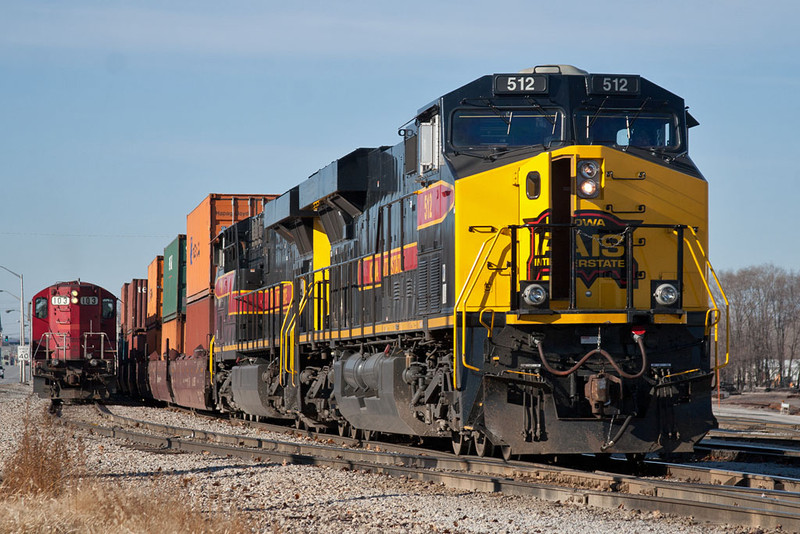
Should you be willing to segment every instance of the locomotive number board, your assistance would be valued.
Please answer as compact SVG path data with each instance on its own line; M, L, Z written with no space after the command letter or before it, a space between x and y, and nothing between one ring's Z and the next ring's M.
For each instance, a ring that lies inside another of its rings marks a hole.
M51 297L51 304L55 306L64 306L69 305L71 300L69 296L63 295L56 295ZM80 298L80 305L96 305L100 302L97 296L84 296ZM76 299L76 303L78 302Z
M640 92L640 76L636 75L593 74L589 76L589 94L619 95L638 95Z
M494 94L546 94L548 91L548 79L546 75L526 74L498 74L494 76Z

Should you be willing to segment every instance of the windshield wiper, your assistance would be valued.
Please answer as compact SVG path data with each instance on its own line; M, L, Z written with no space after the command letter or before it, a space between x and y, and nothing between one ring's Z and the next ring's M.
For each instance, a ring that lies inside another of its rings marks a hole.
M586 136L587 140L590 137L589 134L590 129L599 116L609 98L610 97L606 96L598 107L593 116L592 116L587 124L587 129Z
M481 102L487 107L493 111L510 129L511 123L510 119L506 117L506 113L501 110L496 106L488 99L482 99ZM461 104L469 104L477 107L477 104L468 102L468 99L462 99Z
M551 140L547 145L541 143L521 146L516 146L512 148L502 147L492 147L492 154L485 158L494 161L495 161L503 157L525 151L535 150L542 151L549 149L552 142Z
M647 97L639 108L636 112L634 116L629 122L626 116L626 123L627 137L630 145L631 129L634 123L647 105L651 98L652 97Z
M470 151L452 151L453 156L466 156L489 161L493 161L497 158L493 155L480 154L476 154L471 151L475 149L470 149ZM478 149L481 150L493 150L489 146L484 149Z
M548 149L552 141L545 145L540 143L536 144L515 147L511 148L498 146L470 148L468 151L454 151L452 155L457 156L462 155L490 161L495 161L505 156L526 150L538 149L542 151ZM473 151L489 151L491 154L477 154Z
M529 96L525 96L525 100L529 102L532 109L536 111L547 120L553 127L553 135L556 127L556 118L548 115L544 109L539 103Z

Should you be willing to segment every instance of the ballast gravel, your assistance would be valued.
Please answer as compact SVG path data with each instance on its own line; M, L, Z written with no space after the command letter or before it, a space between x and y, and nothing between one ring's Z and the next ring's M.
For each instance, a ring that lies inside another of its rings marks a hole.
M274 533L415 533L627 533L750 533L762 530L699 523L690 519L626 510L604 510L577 504L540 501L532 498L456 490L436 484L361 472L320 467L263 463L200 454L161 452L132 447L117 441L75 430L74 438L83 442L88 472L98 478L139 487L155 481L154 488L167 487L184 493L183 503L197 510L243 516L251 520L257 532ZM21 393L26 386L2 384L0 388L0 469L12 455L21 432L26 411L37 415L44 412L49 403ZM117 414L171 425L245 434L244 429L166 410L114 407ZM89 407L64 406L65 416L75 411L83 420L96 416Z

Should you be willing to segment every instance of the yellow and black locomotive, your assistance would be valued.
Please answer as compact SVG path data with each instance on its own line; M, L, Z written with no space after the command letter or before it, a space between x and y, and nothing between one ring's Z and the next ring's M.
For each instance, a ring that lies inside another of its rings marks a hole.
M259 416L295 419L300 424L368 436L375 432L450 438L457 453L473 445L481 456L499 447L505 457L516 454L687 452L716 423L711 410L712 383L719 361L715 328L721 314L713 303L707 258L708 220L707 183L688 155L688 129L697 124L679 97L637 75L590 74L571 66L542 66L517 73L486 75L426 105L399 132L403 139L397 146L354 150L266 205L262 214L227 228L217 238L216 327L210 375L218 409Z

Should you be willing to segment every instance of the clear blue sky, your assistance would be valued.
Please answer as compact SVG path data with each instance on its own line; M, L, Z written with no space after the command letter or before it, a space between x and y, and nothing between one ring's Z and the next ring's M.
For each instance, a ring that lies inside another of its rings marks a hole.
M320 2L218 1L0 0L0 264L24 274L26 299L53 282L81 277L117 293L125 280L146 276L146 266L185 226L185 216L209 193L280 193L355 147L396 144L398 128L435 97L487 73L514 71L539 64L568 63L593 72L638 73L682 96L701 125L691 131L690 153L711 184L711 258L718 271L768 262L794 270L800 266L800 250L795 209L800 199L797 131L800 124L800 3L793 1L561 1L549 6L530 1L481 2L381 1ZM0 288L18 294L18 280L0 269ZM14 298L0 292L0 311L18 306ZM18 327L14 314L2 314L6 333Z

